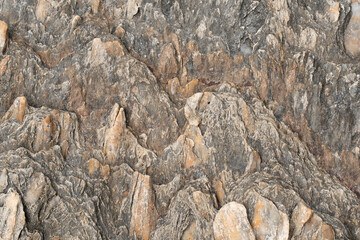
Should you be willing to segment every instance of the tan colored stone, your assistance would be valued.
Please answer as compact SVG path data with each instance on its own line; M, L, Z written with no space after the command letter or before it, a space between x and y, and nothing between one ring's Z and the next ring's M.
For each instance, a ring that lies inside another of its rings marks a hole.
M136 15L138 13L139 9L141 6L141 4L142 0L128 0L127 5L127 17L128 19L132 19L134 15Z
M36 204L36 203L40 197L46 184L45 176L41 173L35 173L31 178L31 180L26 192L24 198L26 205L31 205Z
M245 126L250 133L253 134L255 130L255 126L254 121L251 114L249 113L251 113L245 101L243 101L242 110L242 119L245 125Z
M331 240L335 239L335 235L334 231L332 227L324 223L320 217L314 213L312 209L309 208L302 202L297 205L292 214L291 222L293 230L292 240L312 239L315 240Z
M7 64L10 58L9 54L8 56L5 56L0 62L0 78L3 74L7 69Z
M120 108L118 104L115 104L112 110L110 117L111 126L110 127L106 132L105 140L104 145L104 154L105 154L107 158L106 159L109 164L115 163L119 155L119 150L121 142L121 135L125 132L126 126L126 122L124 110L123 108Z
M103 166L98 160L94 158L90 158L87 163L88 167L88 172L90 176L100 176L104 178L106 180L108 179L110 172L110 167L107 165Z
M119 57L124 56L124 50L119 41L114 41L110 42L106 42L105 44L105 48L109 56L117 56Z
M297 205L292 214L291 222L295 227L293 231L293 236L300 234L302 228L305 223L311 218L313 214L313 210L309 208L303 203L302 202Z
M11 189L10 189L7 194L0 194L0 239L9 240L18 239L19 236L24 227L25 223L25 215L23 210L23 206L20 197L18 193Z
M218 180L217 180L214 185L213 187L215 191L217 199L221 207L225 202L225 191L223 187L222 181Z
M207 55L207 59L206 59L208 66L207 64L207 68L211 71L214 71L223 73L227 72L231 69L232 65L232 60L230 56L228 54L221 50Z
M115 31L114 34L116 36L120 39L123 39L125 35L126 32L125 29L120 26L118 26Z
M57 66L61 61L70 55L73 54L73 50L72 45L70 41L72 40L68 39L63 42L64 43L59 44L56 48L37 51L37 53L40 57L43 63L48 67L53 68ZM72 19L76 21L76 18Z
M10 108L5 115L4 114L3 120L7 120L11 118L15 118L16 119L21 123L23 122L24 116L27 110L27 101L25 97L17 97L14 102Z
M88 171L89 175L92 175L97 172L101 165L101 163L96 159L92 158L88 160Z
M260 170L261 158L257 151L253 151L250 155L249 161L245 171L247 173L255 172Z
M46 19L49 14L50 14L51 10L51 4L47 1L49 0L39 0L37 3L36 7L35 14L38 20L42 22L45 22Z
M301 47L306 49L315 50L317 38L317 35L314 29L308 27L303 30L300 35L300 40L299 42Z
M44 120L37 126L37 130L35 140L33 146L34 151L37 152L41 150L46 150L53 146L56 143L57 139L55 135L56 135L56 125L50 115L49 115L44 118Z
M340 3L335 1L335 3L333 0L329 0L328 3L329 4L327 13L330 20L335 23L336 22L338 21L340 13Z
M135 176L137 177L136 186L133 196L132 213L129 232L131 236L137 235L135 236L141 239L146 240L150 239L151 232L155 229L158 217L158 213L155 204L155 195L152 188L151 178L147 175L143 175L135 171Z
M185 97L189 97L193 95L196 91L196 89L199 84L199 80L197 79L193 79L193 80L186 84L184 89L184 93Z
M110 174L110 166L108 165L103 166L101 167L101 171L102 177L106 180L109 178Z
M194 166L198 166L200 163L200 162L197 157L194 153L193 147L194 149L194 143L191 139L187 138L185 138L184 143L184 156L185 168L189 168Z
M71 23L71 29L73 30L78 26L81 21L81 17L78 15L76 15L72 18Z
M1 21L0 22L0 54L4 52L6 48L8 39L8 26L5 22Z
M186 104L184 108L185 117L186 117L190 125L194 126L198 126L200 122L200 119L197 113L197 109L200 101L203 96L203 93L197 93L195 94L189 98L187 100Z
M0 172L0 193L4 191L8 185L8 180L7 171L8 170L4 169Z
M186 130L184 134L185 135L187 139L191 139L193 143L193 145L192 150L196 159L196 165L198 165L201 163L207 163L209 156L209 150L206 145L203 137L199 128L200 127L189 125Z
M93 66L97 66L102 64L106 59L109 56L117 57L121 57L124 56L124 50L122 46L119 41L103 42L102 42L100 38L94 38L92 42L92 48L88 56L87 61L93 65Z
M158 71L159 73L162 77L163 81L165 81L178 73L178 64L176 58L175 51L172 44L166 44L162 49L159 57L158 64Z
M186 230L185 230L181 239L184 240L196 240L196 222L192 222Z
M289 222L288 218L286 214L278 210L276 206L270 201L260 196L255 205L253 219L251 224L252 226L257 240L273 239L276 240L287 240L289 233Z
M100 4L100 0L90 0L89 2L93 13L98 13L99 8Z
M348 54L355 57L360 55L360 2L358 1L353 1L352 6L352 16L345 31L344 42L345 48Z
M196 207L197 215L204 217L207 221L210 221L212 218L212 212L213 211L209 210L213 208L213 202L210 196L200 191L196 191L192 193L193 201L194 202Z
M214 236L215 240L232 240L236 239L249 240L255 240L255 236L248 220L247 215L246 208L241 204L234 202L230 202L222 207L219 211L216 216L213 224Z

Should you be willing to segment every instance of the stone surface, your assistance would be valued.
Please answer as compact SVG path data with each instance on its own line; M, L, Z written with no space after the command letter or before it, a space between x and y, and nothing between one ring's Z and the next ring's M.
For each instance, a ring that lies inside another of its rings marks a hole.
M346 50L350 55L355 56L359 56L360 52L360 2L355 0L353 2L352 0L351 11L351 17L345 32L344 41Z
M67 1L39 0L27 1L4 0L0 4L0 239L231 239L236 235L254 239L360 239L360 124L359 1L272 0L256 1L229 0L225 1L158 0L85 0Z
M1 21L0 22L0 51L2 54L5 50L7 45L8 39L8 26L5 22Z
M214 238L217 240L243 239L251 240L255 240L255 236L252 229L247 217L246 208L242 205L235 202L230 202L223 206L217 214L214 221Z
M254 212L253 219L251 223L252 227L253 227L256 238L261 240L270 239L277 239L281 240L288 239L289 231L289 222L288 218L286 214L278 210L274 204L269 201L265 199L261 198L256 203L254 208Z
M129 231L130 235L134 235L141 239L147 240L150 239L151 232L154 230L157 222L158 216L157 210L155 204L155 196L152 188L150 176L145 176L136 172L135 175L138 178L136 183L135 190L133 194L133 199L132 214Z
M0 194L0 214L1 218L0 223L0 239L18 239L21 231L23 230L25 223L25 216L23 208L19 194L12 189L8 190L7 194Z

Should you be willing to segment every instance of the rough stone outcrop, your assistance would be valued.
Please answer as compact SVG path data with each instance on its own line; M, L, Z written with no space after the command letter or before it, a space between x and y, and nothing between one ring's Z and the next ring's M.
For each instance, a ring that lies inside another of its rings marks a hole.
M294 239L360 239L360 4L359 0L328 0L324 1L274 0L257 1L231 0L224 1L160 0L91 0L64 1L44 0L25 1L8 0L0 2L0 239L159 239Z

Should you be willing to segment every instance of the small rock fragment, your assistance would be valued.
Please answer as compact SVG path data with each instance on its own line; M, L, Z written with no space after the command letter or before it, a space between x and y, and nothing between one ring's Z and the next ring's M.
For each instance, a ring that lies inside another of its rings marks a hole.
M166 82L168 79L172 77L178 73L178 64L177 62L174 48L172 44L166 44L162 49L159 57L158 64L158 69L159 73L162 77L162 80Z
M214 184L213 188L214 188L216 195L218 201L221 207L225 202L225 190L224 190L222 182L219 180L217 180Z
M5 50L7 45L8 37L8 26L5 22L1 21L0 22L0 53L2 54Z
M23 121L23 120L25 113L27 110L27 101L25 97L20 97L16 98L13 104L5 115L4 114L3 120L7 120L11 118L16 118L21 124Z
M255 236L249 222L247 217L246 208L241 204L234 202L230 202L222 207L219 211L216 216L213 224L214 234L214 238L217 240L231 240L235 239L250 240L255 240Z
M35 139L33 147L34 151L37 152L41 150L46 150L53 146L57 141L56 130L56 125L50 115L49 115L45 117L45 118L41 123L41 124L37 126L37 130Z
M124 110L123 108L120 109L119 105L115 104L112 111L110 118L111 124L111 126L106 132L104 147L104 154L106 155L108 164L109 163L114 163L118 157L118 153L121 142L121 135L125 132L126 126L126 122Z
M253 151L250 155L248 164L246 168L245 173L249 173L253 172L258 171L260 170L261 158L257 151Z
M115 31L114 34L116 36L120 39L123 39L125 35L126 32L124 28L120 26L118 26Z
M81 17L78 15L74 16L71 22L71 28L73 31L80 22L81 20Z
M201 120L197 113L197 109L200 101L203 96L203 93L197 93L195 94L189 98L188 99L184 108L185 117L186 117L189 122L190 125L194 126L198 126Z

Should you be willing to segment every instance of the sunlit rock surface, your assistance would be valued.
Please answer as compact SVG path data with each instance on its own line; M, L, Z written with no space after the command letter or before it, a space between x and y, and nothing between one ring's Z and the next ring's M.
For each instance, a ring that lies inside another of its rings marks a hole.
M0 239L257 239L360 239L360 45L360 2L356 0L340 1L335 0L317 1L276 0L254 1L232 0L225 1L157 0L88 0L66 1L42 0L27 1L7 0L0 3Z

